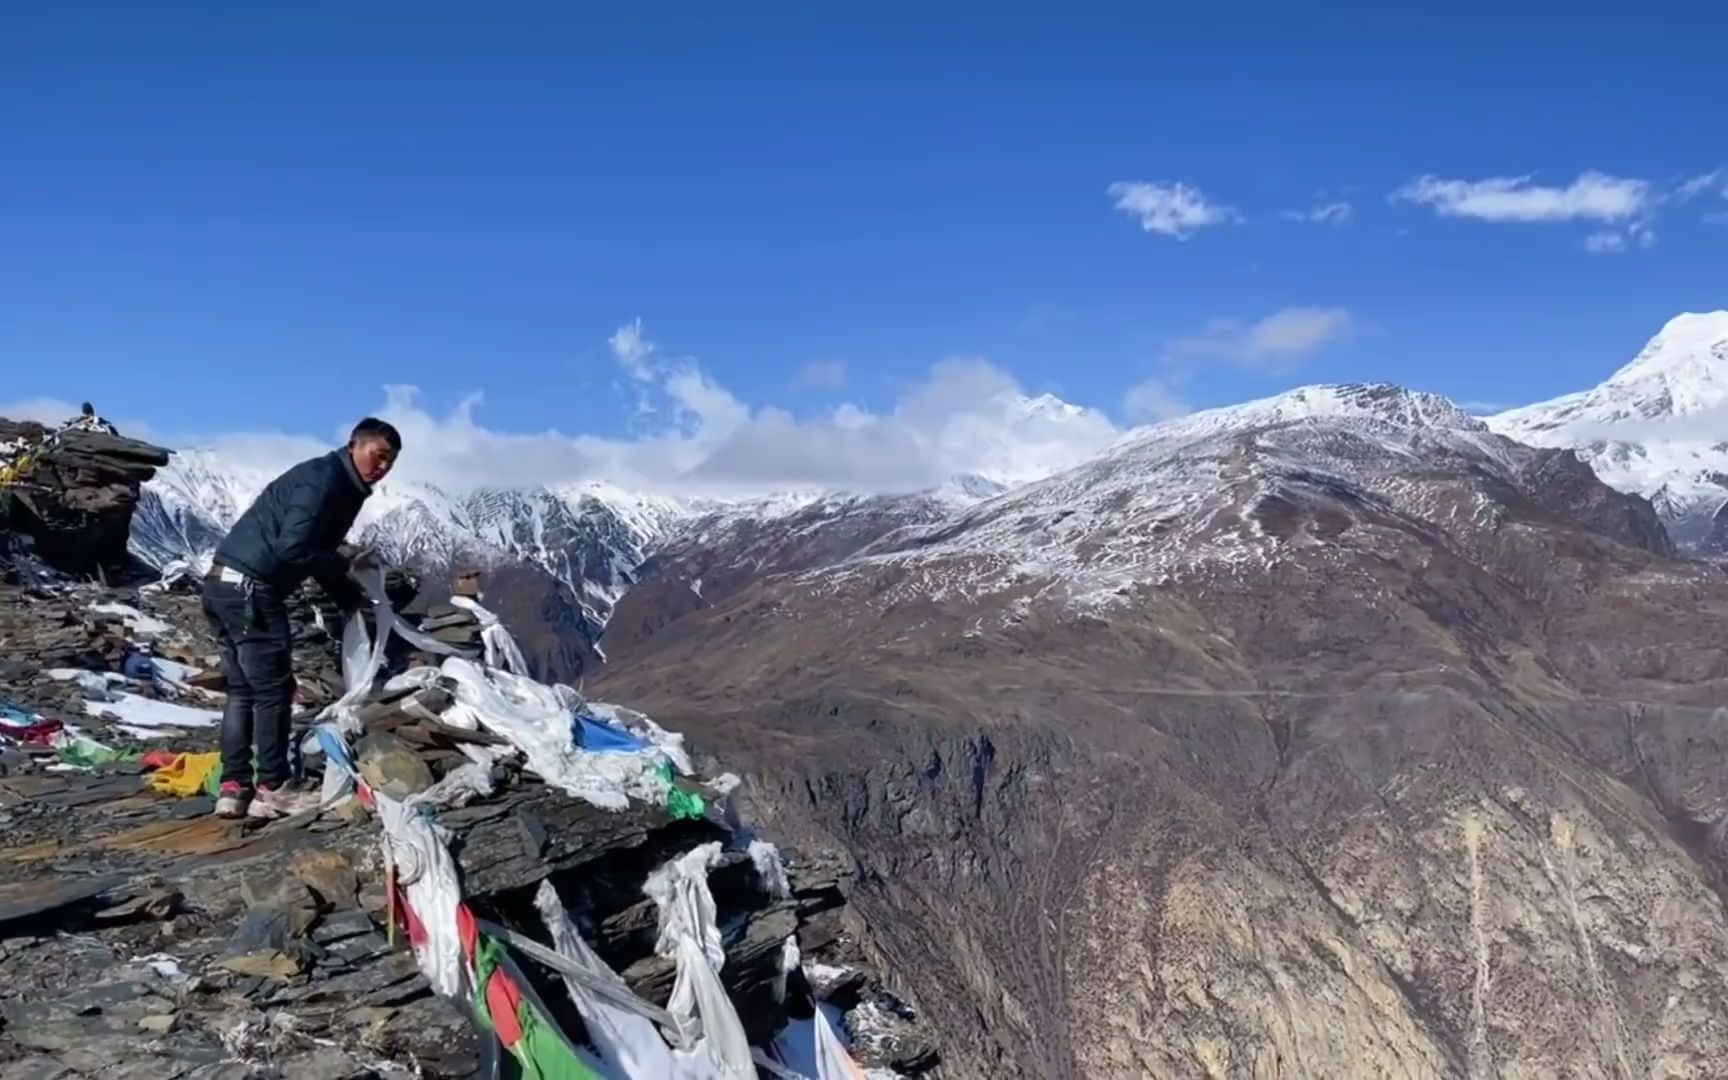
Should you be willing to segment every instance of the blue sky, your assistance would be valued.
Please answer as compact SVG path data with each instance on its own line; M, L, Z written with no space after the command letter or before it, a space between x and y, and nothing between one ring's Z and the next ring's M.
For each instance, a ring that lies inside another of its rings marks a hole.
M640 435L639 393L608 340L630 323L741 404L816 418L841 405L882 414L922 384L943 357L982 357L1031 393L1048 391L1127 423L1130 401L1152 411L1227 403L1314 381L1390 378L1476 402L1520 403L1595 384L1677 312L1724 306L1723 183L1693 182L1723 165L1719 45L1728 17L1702 5L1655 20L1448 6L1430 17L1392 14L1393 5L1243 6L1215 15L1143 5L885 5L629 5L309 5L269 12L215 4L16 9L0 47L0 343L10 398L82 399L170 430L329 431L380 402L385 384L412 384L435 414L480 391L476 421L496 430ZM1187 227L1167 215L1176 183L1187 188ZM1498 200L1485 181L1527 178ZM1344 205L1316 221L1284 216Z

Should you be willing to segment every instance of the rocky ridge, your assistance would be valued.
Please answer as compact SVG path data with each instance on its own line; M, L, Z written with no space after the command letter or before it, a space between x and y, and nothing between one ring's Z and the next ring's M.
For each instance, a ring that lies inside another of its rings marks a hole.
M0 952L11 976L0 994L0 1074L24 1077L312 1077L475 1076L497 1050L471 1023L464 1006L436 995L405 940L413 935L380 853L367 792L405 799L481 759L490 762L490 793L443 810L465 902L483 924L536 939L546 932L532 901L536 887L549 883L590 945L640 1000L665 1008L674 987L674 962L656 944L657 905L643 890L648 873L709 843L722 849L708 878L724 943L723 983L751 1041L794 1072L810 1069L817 1008L836 1021L872 1075L919 1075L939 1060L933 1042L860 944L868 934L848 906L851 864L816 847L775 852L746 830L712 759L700 757L693 777L673 778L665 800L605 811L544 784L498 733L456 723L454 688L417 648L395 646L357 713L364 735L354 745L361 792L283 820L221 821L212 812L213 749L224 685L199 609L195 576L183 572L138 589L82 581L30 555L16 555L0 563L0 854L12 868L0 888ZM311 588L292 599L302 725L345 689L333 620ZM582 1049L585 1029L553 970L525 957L512 974ZM478 658L486 626L471 608L434 603L416 623L439 644ZM601 729L642 730L643 716L569 695ZM393 606L409 604L417 583L397 573L387 587ZM456 581L457 594L477 595L478 579ZM421 676L398 686L387 676L410 669Z
M91 411L52 430L34 422L13 422L0 418L0 531L33 554L81 573L126 576L135 570L127 549L141 485L151 480L158 469L170 463L169 451L144 442L123 437Z

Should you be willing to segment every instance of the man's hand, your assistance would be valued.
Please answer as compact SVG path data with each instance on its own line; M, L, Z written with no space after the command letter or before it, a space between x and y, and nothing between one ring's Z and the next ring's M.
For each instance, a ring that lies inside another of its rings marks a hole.
M379 564L377 553L369 547L354 549L349 557L350 568L354 570L368 570L377 568Z

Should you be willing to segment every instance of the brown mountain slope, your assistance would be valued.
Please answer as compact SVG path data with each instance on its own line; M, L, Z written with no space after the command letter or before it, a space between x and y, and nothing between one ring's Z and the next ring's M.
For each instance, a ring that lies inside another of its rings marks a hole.
M905 531L828 568L763 580L665 625L629 666L605 675L605 689L752 763L756 794L778 833L817 829L847 844L862 868L858 904L917 1002L944 1030L952 1076L1711 1076L1728 1074L1728 927L1719 893L1728 737L1714 710L1728 684L1728 578L1712 566L1674 561L1647 505L1610 492L1567 456L1518 448L1417 397L1369 387L1357 397L1192 421L931 529Z
M640 583L623 595L607 625L604 646L610 663L626 666L659 630L684 615L725 601L731 594L764 576L811 569L839 562L902 527L943 521L955 508L930 492L904 495L828 496L786 512L767 505L753 512L734 509L702 515L675 528L635 572Z

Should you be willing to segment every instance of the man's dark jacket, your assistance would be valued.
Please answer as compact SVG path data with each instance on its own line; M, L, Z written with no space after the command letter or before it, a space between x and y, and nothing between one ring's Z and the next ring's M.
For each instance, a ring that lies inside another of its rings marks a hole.
M335 601L349 608L359 601L359 591L347 574L349 562L338 550L371 490L356 470L346 447L296 465L271 482L230 530L215 552L215 561L267 584L285 598L309 576L314 576Z

